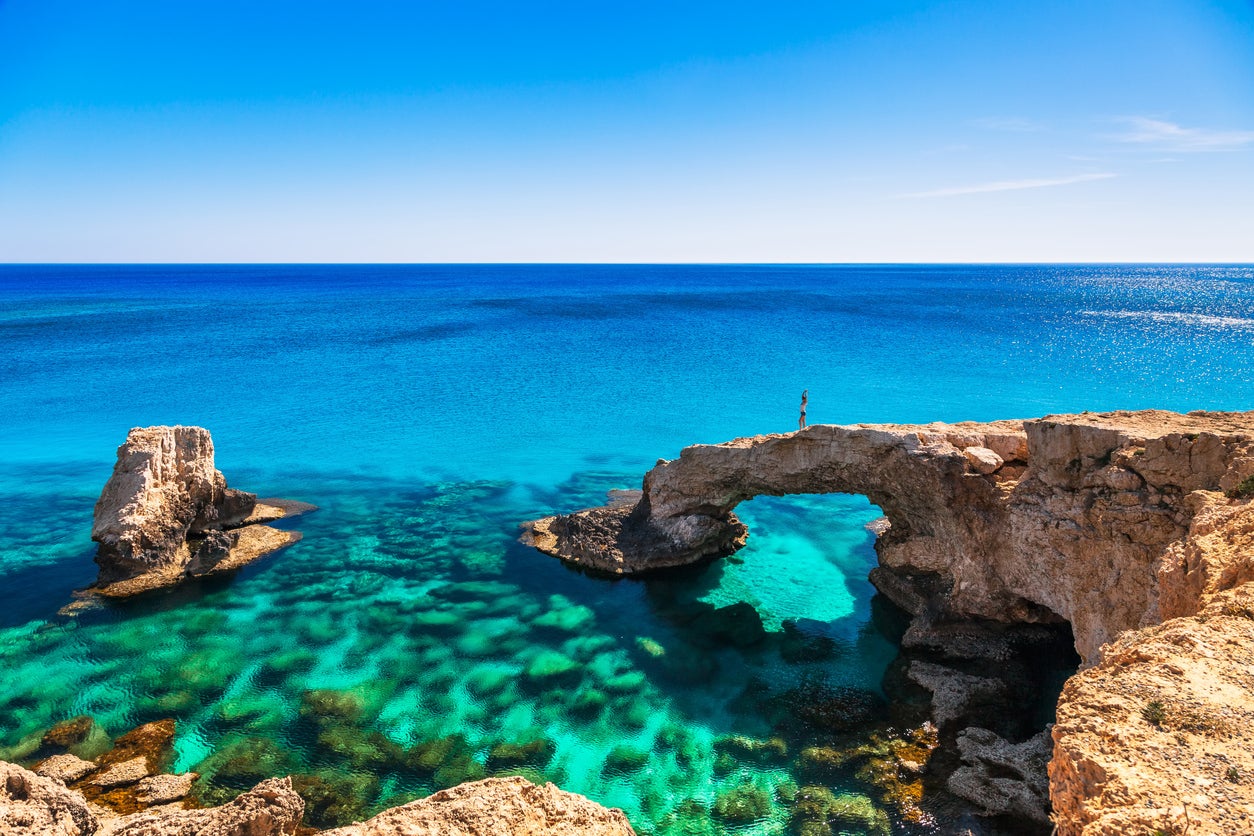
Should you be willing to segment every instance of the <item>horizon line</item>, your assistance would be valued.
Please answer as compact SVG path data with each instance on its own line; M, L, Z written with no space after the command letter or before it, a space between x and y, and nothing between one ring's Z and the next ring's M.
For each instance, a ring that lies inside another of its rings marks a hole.
M816 267L894 266L1213 266L1254 267L1254 261L1155 260L1145 261L1130 260L1058 261L992 261L941 260L937 261L797 261L552 261L302 261L75 261L57 262L28 261L0 262L0 267L174 267L284 266L403 267L495 266L751 266Z

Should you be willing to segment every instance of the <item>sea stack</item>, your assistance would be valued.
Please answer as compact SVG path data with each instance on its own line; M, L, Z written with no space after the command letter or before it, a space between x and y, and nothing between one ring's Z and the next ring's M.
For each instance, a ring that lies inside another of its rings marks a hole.
M312 509L310 505L280 500L258 501L255 494L229 488L222 473L215 468L213 442L208 429L189 426L159 426L132 429L118 452L114 470L95 506L92 539L100 545L95 560L100 569L93 592L111 597L123 597L156 588L170 586L189 578L230 571L297 541L300 533L280 530L260 524Z

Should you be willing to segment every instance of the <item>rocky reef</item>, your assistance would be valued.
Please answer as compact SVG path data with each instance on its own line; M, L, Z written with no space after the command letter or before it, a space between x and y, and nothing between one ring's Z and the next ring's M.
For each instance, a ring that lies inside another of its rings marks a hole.
M677 461L661 461L645 477L639 500L538 520L525 526L524 540L547 553L600 572L639 574L727 555L744 544L747 532L732 510L752 496L834 492L865 494L885 512L872 579L881 592L915 617L902 645L933 646L947 656L995 661L1003 633L986 625L1069 626L1085 669L1067 684L1058 707L1047 784L1059 834L1243 832L1254 822L1254 671L1254 612L1247 584L1254 575L1254 413L1140 411L1050 416L1035 420L960 424L815 426L796 432L685 448ZM1014 743L969 728L957 743L963 765L950 776L950 789L994 811L1030 819L1042 814L1045 737ZM916 661L906 676L933 693L934 713L970 709L1002 685Z
M200 427L160 426L132 429L117 453L116 465L95 506L91 538L99 544L95 559L100 569L91 596L125 597L149 590L175 585L183 580L231 571L299 540L300 533L281 530L262 524L313 509L313 505L283 500L258 501L256 495L229 488L222 473L214 468L214 446L208 431Z

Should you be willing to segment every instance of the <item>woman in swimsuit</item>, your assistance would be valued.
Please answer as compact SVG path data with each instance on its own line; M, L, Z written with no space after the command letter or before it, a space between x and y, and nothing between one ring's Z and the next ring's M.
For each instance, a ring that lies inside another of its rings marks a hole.
M806 416L808 396L808 389L803 391L800 408L799 429L804 429L806 426Z

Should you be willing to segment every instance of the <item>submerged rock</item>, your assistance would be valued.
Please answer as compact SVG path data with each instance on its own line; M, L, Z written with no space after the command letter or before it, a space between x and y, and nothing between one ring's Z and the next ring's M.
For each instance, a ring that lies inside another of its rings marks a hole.
M373 776L357 773L347 776L332 771L325 771L314 774L300 774L291 776L293 788L305 802L303 821L306 825L317 828L330 828L350 824L366 817L369 806L365 799L374 797L378 790L379 780Z
M230 571L298 540L299 534L275 529L259 524L312 509L309 505L280 501L258 502L256 495L228 488L224 476L215 469L213 443L208 431L200 427L159 426L132 429L118 452L117 463L96 504L91 537L100 545L95 559L100 569L93 592L110 597L123 597L178 583L187 578Z
M56 724L44 734L41 740L41 747L46 749L64 751L84 741L91 733L95 725L95 719L89 716L79 716Z
M753 784L744 784L717 795L712 812L718 819L733 825L747 824L767 817L771 811L771 803L770 794L765 790Z
M541 735L538 735L522 742L504 742L494 745L489 752L487 766L491 770L500 770L525 766L541 767L550 760L556 748L554 743Z
M837 794L823 786L808 786L800 789L793 800L789 824L789 831L796 836L833 836L850 831L875 836L890 836L890 824L886 813L875 806L874 802L865 796L851 793Z

